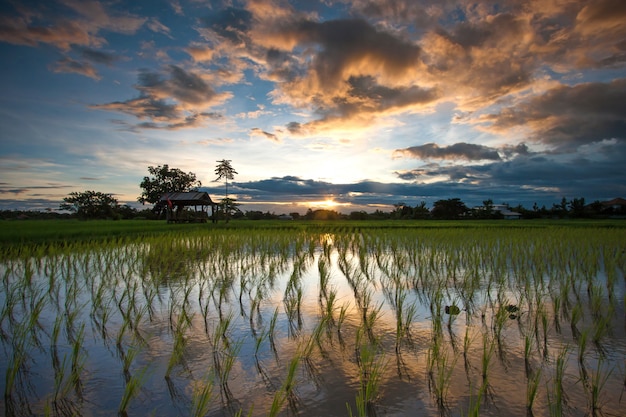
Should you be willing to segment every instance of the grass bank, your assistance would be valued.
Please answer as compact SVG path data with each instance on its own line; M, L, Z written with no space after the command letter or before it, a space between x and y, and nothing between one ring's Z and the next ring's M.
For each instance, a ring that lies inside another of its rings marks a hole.
M398 221L393 220L373 221L332 221L234 220L228 223L222 222L215 224L168 224L164 221L138 220L124 220L120 221L100 220L87 221L73 220L7 220L0 222L0 247L55 245L71 244L85 241L129 241L149 237L183 232L196 233L224 229L261 229L325 231L357 231L363 229L385 229L456 228L469 229L494 228L501 229L573 227L578 228L617 228L626 229L626 221L622 220L517 220L513 221L501 220L420 220Z

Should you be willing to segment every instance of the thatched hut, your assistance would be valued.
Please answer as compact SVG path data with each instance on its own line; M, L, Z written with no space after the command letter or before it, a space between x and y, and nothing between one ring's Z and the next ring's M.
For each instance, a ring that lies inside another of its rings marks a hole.
M207 192L191 191L193 192L176 192L166 193L162 195L160 200L155 204L155 209L159 211L165 210L167 223L178 223L205 222L209 219L216 223L215 211L218 204L213 202ZM209 216L208 210L209 206L212 210Z

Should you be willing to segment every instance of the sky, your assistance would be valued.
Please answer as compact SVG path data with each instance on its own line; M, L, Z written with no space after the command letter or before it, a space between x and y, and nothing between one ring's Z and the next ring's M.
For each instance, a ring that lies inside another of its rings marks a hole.
M563 199L607 200L626 195L626 2L622 0L451 1L401 0L135 0L1 0L0 11L0 209L54 210L70 192L92 190L111 194L122 203L135 204L149 166L165 165L194 173L215 201L225 197L223 184L215 181L217 160L229 159L237 173L228 190L243 211L298 212L323 208L342 212L388 210L398 203L411 205L458 197L471 207L490 199L496 204L552 206Z

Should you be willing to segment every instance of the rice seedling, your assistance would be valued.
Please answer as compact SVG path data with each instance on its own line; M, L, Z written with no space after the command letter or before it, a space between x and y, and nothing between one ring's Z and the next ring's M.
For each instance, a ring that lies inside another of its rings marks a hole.
M449 388L457 357L450 358L450 354L447 350L435 356L436 370L434 380L434 391L437 405L441 412L445 412L447 409L447 397Z
M581 319L583 315L582 306L580 302L577 302L574 306L571 312L570 321L570 325L572 333L574 340L577 340L580 334L580 332L577 326Z
M320 300L327 297L327 288L329 283L330 277L330 270L328 264L328 258L322 257L320 256L318 263L318 268L320 281L319 286L320 294L319 296Z
M127 383L130 379L131 375L130 371L130 367L132 363L138 354L139 350L136 346L132 346L125 351L121 350L119 351L122 359L123 369L123 373Z
M468 408L466 413L463 413L463 415L467 415L467 417L480 417L480 409L484 392L484 383L478 391L476 395L473 395L472 385L470 382L469 387L469 403Z
M191 403L191 411L190 415L194 417L203 417L209 413L211 406L211 401L214 378L210 371L205 377L194 385Z
M359 365L359 389L356 396L356 402L357 412L359 416L375 415L374 407L377 398L379 394L379 390L382 377L382 372L386 365L384 354L378 354L378 344L374 343L363 343L360 341L361 337L357 337L357 361ZM351 410L349 405L347 405L349 413L351 414Z
M555 371L553 375L553 383L551 392L548 392L550 416L563 416L563 408L565 404L566 398L565 392L563 387L563 383L565 375L565 367L569 350L568 346L562 347L557 356L555 362Z
M595 369L591 372L591 376L589 379L588 389L589 401L589 411L592 416L595 417L602 414L603 405L601 395L604 388L612 372L612 369L606 369L602 358L599 358Z
M594 324L592 332L592 340L595 345L600 352L603 352L602 339L610 332L611 326L611 319L605 315L601 315L594 320Z
M243 342L241 340L237 342L229 344L226 349L220 352L214 352L215 364L215 369L219 377L221 391L228 402L232 401L232 395L229 388L228 382L230 373L237 358Z
M489 386L489 381L488 377L489 373L489 366L490 362L495 350L495 345L493 340L490 340L485 333L483 336L483 346L481 360L481 374L484 388Z
M587 382L588 376L585 364L585 356L587 349L587 345L588 341L589 333L588 329L584 329L586 330L581 331L578 340L578 346L577 355L581 380L585 385Z
M296 353L289 363L287 370L287 374L283 383L279 390L275 392L271 406L268 415L270 417L275 417L282 409L288 398L293 397L293 390L295 386L295 375L301 359L299 353Z
M26 362L27 357L24 348L24 342L22 338L18 340L14 341L13 351L8 364L5 375L4 397L6 404L13 403L13 394L15 390L15 385L22 369Z
M172 369L182 361L184 357L184 353L186 345L186 341L185 332L189 325L189 322L185 320L179 320L176 327L173 337L173 345L172 352L168 361L165 377L169 379Z
M84 327L84 322L81 326L76 338L72 344L71 359L71 371L70 378L74 387L75 392L78 398L82 400L82 387L81 374L84 368L85 356L83 351Z
M534 416L533 407L538 391L539 384L541 380L541 373L542 375L541 368L531 373L527 378L526 402L527 416Z
M146 367L138 372L132 375L130 379L126 382L125 387L120 403L118 407L118 414L122 417L127 417L128 415L127 409L131 401L138 395L141 388L145 380L146 376Z

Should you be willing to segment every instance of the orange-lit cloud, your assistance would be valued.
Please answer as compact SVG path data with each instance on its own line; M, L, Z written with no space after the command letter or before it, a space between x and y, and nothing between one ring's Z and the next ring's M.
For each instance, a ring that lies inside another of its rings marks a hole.
M232 94L225 92L217 92L197 74L191 71L187 71L177 66L172 65L165 69L164 73L144 70L139 73L139 81L135 88L140 92L140 97L123 101L92 105L91 108L116 111L132 115L142 120L149 120L136 126L140 128L156 129L160 128L171 129L178 129L204 126L207 121L216 119L221 116L213 112L205 112L208 108L215 106L230 98Z
M146 18L127 13L112 12L106 9L102 3L92 0L63 0L59 2L64 5L69 12L52 16L34 12L30 9L19 6L15 7L16 15L0 17L0 40L7 42L24 45L35 46L40 43L50 44L60 49L68 51L73 45L97 47L104 45L107 41L98 33L104 30L117 33L128 34L134 33L146 22ZM53 24L43 23L44 19L52 19Z
M55 72L74 73L82 75L98 80L101 78L98 74L96 70L92 65L87 62L80 62L67 57L61 59L51 66L51 70Z

